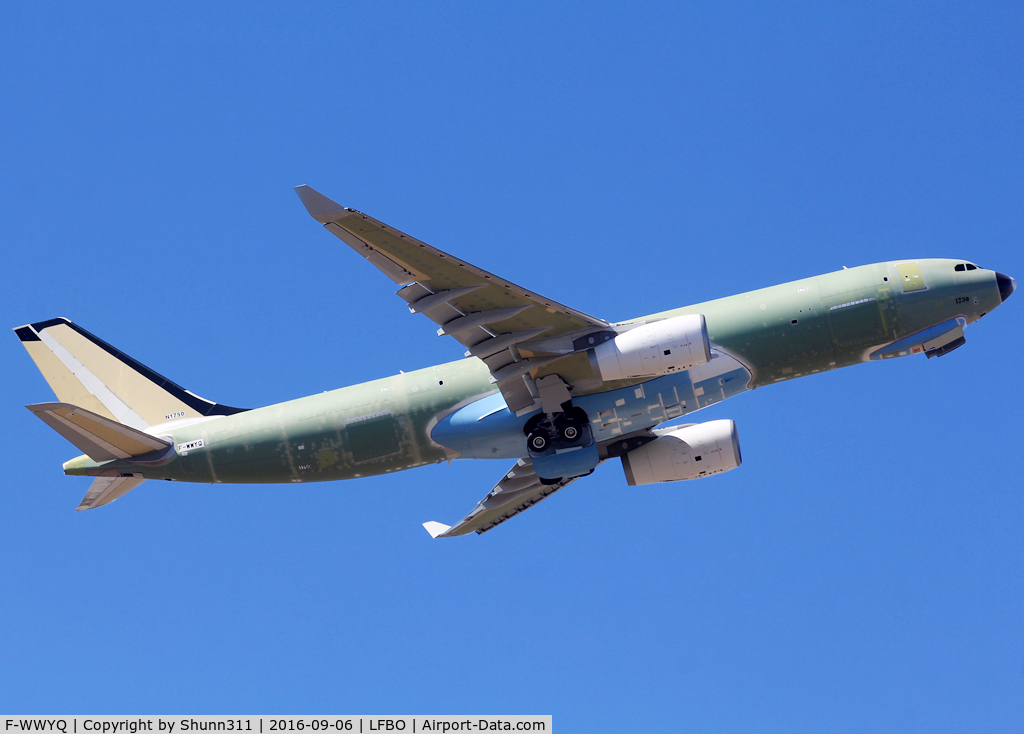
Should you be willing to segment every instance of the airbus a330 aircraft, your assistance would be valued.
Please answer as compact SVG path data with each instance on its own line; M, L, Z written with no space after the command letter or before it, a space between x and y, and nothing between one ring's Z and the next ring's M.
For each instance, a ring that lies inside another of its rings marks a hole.
M95 477L78 510L106 505L149 479L212 483L284 483L359 478L460 458L509 460L515 463L474 509L456 524L423 523L433 538L486 532L592 471L603 461L618 457L629 486L701 478L735 469L742 462L736 428L731 420L661 426L739 393L776 382L864 362L918 354L940 357L965 344L964 329L1004 302L1016 288L1014 279L963 260L931 259L888 262L853 268L617 323L593 317L504 280L333 201L304 185L295 189L312 217L391 279L411 312L425 316L466 348L465 359L257 409L234 408L205 400L171 382L63 317L14 329L61 402L26 406L85 454L63 464L65 474Z

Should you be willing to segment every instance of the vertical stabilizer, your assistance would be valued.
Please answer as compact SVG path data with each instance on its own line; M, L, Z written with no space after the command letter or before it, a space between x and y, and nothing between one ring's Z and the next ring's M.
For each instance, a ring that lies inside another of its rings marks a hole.
M244 410L223 405L198 397L64 318L59 318L15 328L16 333L59 400L140 430L175 419L232 414Z

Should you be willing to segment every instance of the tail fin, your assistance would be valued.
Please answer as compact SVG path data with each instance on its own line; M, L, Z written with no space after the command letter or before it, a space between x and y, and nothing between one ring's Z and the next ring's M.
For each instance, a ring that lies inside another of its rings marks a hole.
M233 414L246 410L215 403L197 396L145 366L68 320L59 318L15 328L16 333L60 401L82 408L101 417L116 421L139 430L174 419Z

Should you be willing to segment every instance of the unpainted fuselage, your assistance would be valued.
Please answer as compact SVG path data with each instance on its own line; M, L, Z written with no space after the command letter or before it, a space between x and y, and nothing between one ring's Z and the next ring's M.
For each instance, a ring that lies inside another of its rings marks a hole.
M693 313L704 314L715 358L700 367L664 377L606 383L592 393L583 388L572 393L573 404L586 409L596 441L605 447L745 391L760 386L868 361L873 351L954 318L973 323L1003 302L995 271L954 269L966 261L934 259L874 264L817 276L635 319L625 324ZM150 430L173 441L175 454L154 466L120 460L97 463L83 456L65 463L67 474L94 475L111 469L142 474L147 478L195 482L258 483L323 481L379 475L456 458L513 458L527 456L523 426L533 413L510 414L484 363L473 357L236 414L169 422ZM585 384L591 368L585 352L562 359L551 371L573 372L574 384Z

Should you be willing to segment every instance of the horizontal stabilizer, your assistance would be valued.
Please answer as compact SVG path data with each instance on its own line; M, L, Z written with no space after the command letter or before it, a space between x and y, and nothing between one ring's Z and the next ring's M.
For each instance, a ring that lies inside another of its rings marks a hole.
M142 475L132 474L128 475L118 475L110 477L102 476L95 479L89 490L82 500L76 511L92 509L112 502L146 481Z
M73 405L65 403L44 403L26 406L34 414L96 462L102 462L117 459L126 459L165 450L171 446L169 442Z

